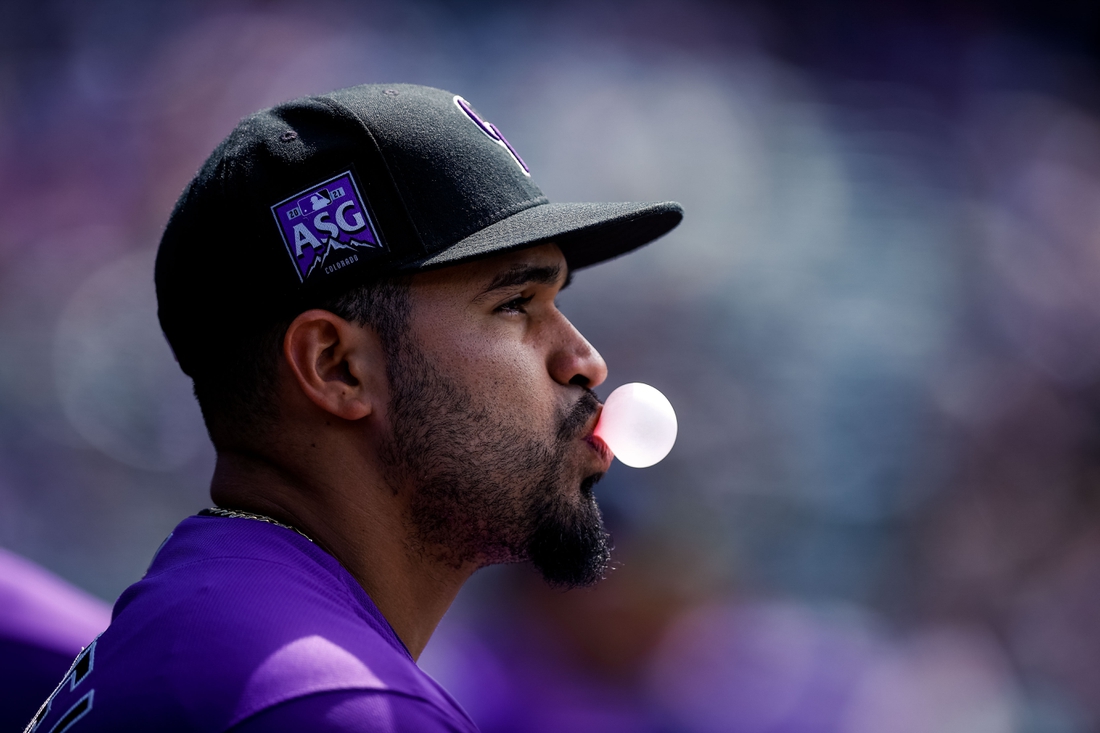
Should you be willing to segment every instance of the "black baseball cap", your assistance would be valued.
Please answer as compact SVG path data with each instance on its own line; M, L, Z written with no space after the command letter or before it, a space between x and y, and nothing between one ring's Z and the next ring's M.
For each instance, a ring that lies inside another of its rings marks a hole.
M505 251L552 241L561 248L571 269L586 267L633 250L669 232L683 217L678 203L550 203L534 183L525 161L498 130L460 96L442 90L414 85L363 85L288 102L246 117L214 151L179 198L162 236L155 267L159 322L185 373L191 374L216 355L214 345L235 339L235 332L294 315L357 283L385 276L447 266Z

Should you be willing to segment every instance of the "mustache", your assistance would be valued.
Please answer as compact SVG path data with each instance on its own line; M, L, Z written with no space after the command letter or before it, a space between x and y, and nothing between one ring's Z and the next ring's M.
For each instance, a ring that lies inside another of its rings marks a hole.
M592 415L598 411L600 403L592 389L585 388L584 392L580 398L563 418L559 426L558 435L558 440L563 442L571 440L579 436L584 429Z

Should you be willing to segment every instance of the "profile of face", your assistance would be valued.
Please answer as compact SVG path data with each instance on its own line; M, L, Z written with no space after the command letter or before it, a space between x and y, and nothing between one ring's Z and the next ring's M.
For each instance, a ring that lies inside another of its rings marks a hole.
M417 275L410 289L411 311L407 336L389 357L389 433L381 453L395 489L412 492L407 506L418 550L454 566L530 561L552 585L567 587L590 585L603 577L610 561L610 540L591 489L611 463L605 447L591 438L599 403L591 390L607 376L604 361L558 309L554 299L567 282L567 266L558 247L550 244Z

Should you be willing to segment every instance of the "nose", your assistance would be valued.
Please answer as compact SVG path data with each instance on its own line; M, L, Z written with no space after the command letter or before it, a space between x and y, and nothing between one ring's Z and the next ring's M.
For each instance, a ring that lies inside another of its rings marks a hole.
M600 354L564 316L559 314L560 322L561 339L549 358L548 368L553 379L562 385L573 384L592 389L602 383L607 378L607 366Z

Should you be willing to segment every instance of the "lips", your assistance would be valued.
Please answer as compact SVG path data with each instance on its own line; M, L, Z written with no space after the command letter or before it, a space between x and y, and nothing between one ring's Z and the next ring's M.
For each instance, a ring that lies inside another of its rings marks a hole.
M602 472L606 472L610 467L613 458L613 454L610 449L603 440L593 435L586 438L586 442L590 445L600 458L602 465Z
M599 409L593 414L588 424L584 439L597 455L602 463L601 471L606 472L610 467L614 455L606 443L599 437L594 434L595 427L598 423L600 415L602 411L602 404Z

